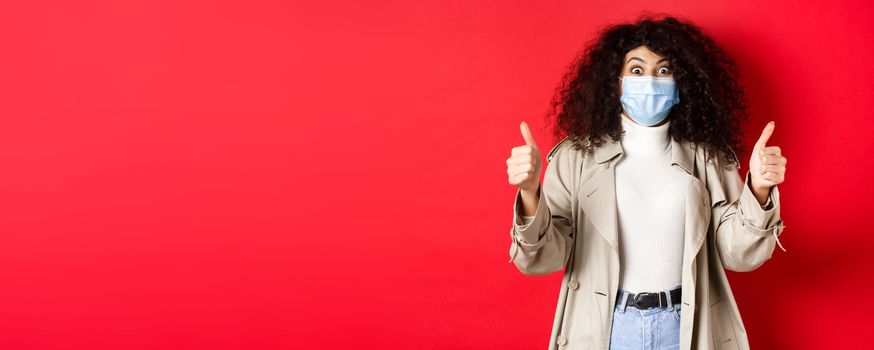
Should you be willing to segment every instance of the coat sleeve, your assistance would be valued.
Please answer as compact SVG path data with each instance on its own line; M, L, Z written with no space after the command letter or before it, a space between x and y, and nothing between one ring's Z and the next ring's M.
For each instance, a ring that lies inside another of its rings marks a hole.
M539 188L540 194L536 212L532 220L526 224L521 217L523 212L521 190L517 189L513 206L514 216L510 234L512 240L510 248L511 261L524 275L545 275L561 270L569 259L573 244L572 199L573 179L562 174L574 174L569 170L573 168L572 159L566 149L568 142L562 142L555 146L548 157L543 183Z
M760 205L754 195L751 188L751 175L748 170L742 182L736 167L723 172L724 185L734 187L726 190L727 195L726 200L713 208L714 218L719 218L716 230L716 244L719 256L725 268L732 271L745 272L755 270L771 257L776 243L785 251L778 238L782 233L784 224L780 216L780 206L778 186L773 186L769 193L769 198L765 206Z

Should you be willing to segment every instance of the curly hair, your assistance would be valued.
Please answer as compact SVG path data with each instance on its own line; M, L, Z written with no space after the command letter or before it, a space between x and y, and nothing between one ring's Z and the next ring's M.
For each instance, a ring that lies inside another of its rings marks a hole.
M582 149L589 153L602 144L605 135L618 142L621 134L619 77L623 68L623 61L627 52L642 45L669 60L681 99L671 110L668 117L671 121L668 133L675 139L688 141L703 147L708 158L721 153L725 164L740 164L736 156L743 153L741 122L748 118L747 101L739 84L736 66L723 49L699 27L687 21L670 16L659 18L644 14L633 24L620 23L607 26L579 52L567 69L552 99L547 119L554 117L554 135L557 139L570 138L576 151Z

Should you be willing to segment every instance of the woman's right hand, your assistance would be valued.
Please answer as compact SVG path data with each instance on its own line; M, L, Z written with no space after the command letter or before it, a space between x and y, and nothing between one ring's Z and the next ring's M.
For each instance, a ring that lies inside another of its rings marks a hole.
M541 159L540 154L532 133L529 128L526 122L522 121L520 125L521 132L526 144L512 148L511 155L507 160L507 171L510 184L519 188L523 193L523 197L530 197L536 195L540 184L541 166Z

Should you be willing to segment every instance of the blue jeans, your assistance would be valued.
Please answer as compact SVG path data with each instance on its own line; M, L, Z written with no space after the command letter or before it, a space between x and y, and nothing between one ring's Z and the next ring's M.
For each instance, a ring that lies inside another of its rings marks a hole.
M610 350L632 350L679 349L680 334L680 313L682 302L678 300L671 300L668 292L668 306L661 308L657 307L645 310L641 310L629 305L625 305L629 292L621 289L618 293L619 299L614 308L610 345ZM681 286L677 285L672 290Z

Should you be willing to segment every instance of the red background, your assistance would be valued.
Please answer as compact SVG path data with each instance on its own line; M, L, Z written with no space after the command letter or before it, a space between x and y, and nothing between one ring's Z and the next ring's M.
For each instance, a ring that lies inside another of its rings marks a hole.
M785 183L780 185L786 249L755 272L729 274L754 349L856 348L870 342L872 277L870 209L872 166L872 7L868 1L673 1L658 6L653 2L398 1L293 3L248 1L153 1L5 2L0 10L2 40L0 158L0 347L10 349L174 349L345 348L353 345L401 348L533 349L547 345L562 274L527 278L508 262L514 188L507 183L505 162L511 147L523 144L518 122L529 121L543 150L554 144L543 116L554 87L573 56L601 25L634 19L642 8L685 16L708 30L737 61L754 115L745 130L750 149L768 120L777 121L770 145L780 145L789 162Z

